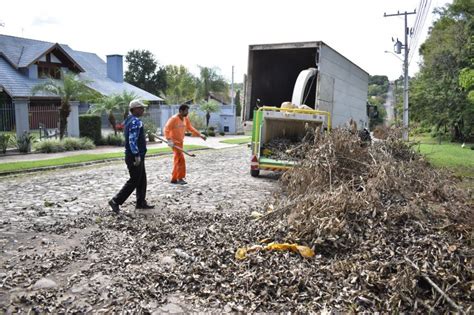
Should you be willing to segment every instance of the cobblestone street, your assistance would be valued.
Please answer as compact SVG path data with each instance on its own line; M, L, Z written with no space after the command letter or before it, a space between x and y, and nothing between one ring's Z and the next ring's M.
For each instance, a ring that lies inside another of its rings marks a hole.
M107 202L122 186L128 178L128 173L124 162L115 162L111 164L55 171L38 174L28 174L18 177L0 178L0 193L2 197L0 204L2 210L0 218L3 225L2 234L12 232L36 224L53 223L71 216L80 215L90 210L99 208L108 209ZM244 145L234 149L199 151L196 158L186 157L188 185L173 185L169 183L172 165L172 155L146 159L146 165L148 182L147 197L149 203L156 205L155 212L165 208L173 210L186 209L194 211L232 208L246 211L266 199L271 193L271 188L275 185L275 180L255 179L249 176L249 150ZM133 212L135 203L134 193L123 206L124 211Z
M101 303L86 302L85 291L92 295L91 283L96 283L99 296L112 285L111 275L104 272L93 272L93 265L102 260L106 252L119 254L116 248L125 236L118 230L109 230L101 224L120 221L108 208L107 201L118 191L129 177L124 162L114 162L109 164L0 178L0 248L2 252L0 260L0 311L28 310L32 304L42 304L37 292L49 288L57 294L68 298L67 303L55 295L59 304L64 303L77 310L91 310L94 305L106 306L108 298L103 298ZM153 210L135 211L135 195L133 194L122 207L125 214L119 215L132 221L136 217L163 222L169 217L182 215L186 218L199 217L199 213L224 214L237 212L243 216L247 216L271 197L277 186L277 176L272 174L256 179L249 175L249 150L245 145L233 148L217 150L198 151L195 158L187 157L187 186L173 185L169 183L172 159L171 155L146 159L146 165L148 181L147 201L156 206ZM147 309L162 312L177 312L189 310L182 298L169 294L160 300L148 301ZM157 244L161 260L155 264L176 264L176 253L167 255L176 248L176 242L168 244ZM92 250L90 242L99 233L105 237L101 243L101 249ZM179 233L183 227L178 225L161 225L162 228L170 228L174 231L158 231L162 233ZM229 252L235 251L234 245L230 243ZM57 257L71 257L60 262ZM195 224L207 225L204 219ZM60 310L55 308L45 308L41 310ZM88 290L83 287L87 282Z

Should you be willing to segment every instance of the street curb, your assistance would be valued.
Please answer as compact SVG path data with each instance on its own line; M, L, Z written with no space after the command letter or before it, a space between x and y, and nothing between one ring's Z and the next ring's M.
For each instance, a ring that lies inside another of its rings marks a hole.
M74 163L55 166L49 166L43 167L12 171L0 172L0 178L12 175L16 175L46 171L61 169L73 168L86 166L99 164L111 162L116 161L124 160L124 157L119 157L115 158L111 158L100 160L78 163ZM172 152L163 152L161 153L157 153L146 155L147 158L168 155L172 155ZM204 148L199 148L187 150L188 152L195 151L207 150L211 150L213 148L208 147Z

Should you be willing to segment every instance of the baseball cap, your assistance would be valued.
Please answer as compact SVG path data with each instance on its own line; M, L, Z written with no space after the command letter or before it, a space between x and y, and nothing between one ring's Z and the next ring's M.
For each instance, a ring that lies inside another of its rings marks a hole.
M130 109L135 108L143 107L144 108L148 106L141 101L142 100L136 99L134 100L133 100L129 103L129 107Z

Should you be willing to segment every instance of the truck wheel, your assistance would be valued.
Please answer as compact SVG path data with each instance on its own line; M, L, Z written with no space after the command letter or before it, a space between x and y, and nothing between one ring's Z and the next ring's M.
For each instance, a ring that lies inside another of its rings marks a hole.
M258 169L256 170L251 169L250 173L252 177L258 177L259 175L259 171Z

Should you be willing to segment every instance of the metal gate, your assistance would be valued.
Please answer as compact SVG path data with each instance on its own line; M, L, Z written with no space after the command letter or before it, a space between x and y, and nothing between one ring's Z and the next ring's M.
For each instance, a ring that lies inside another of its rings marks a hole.
M29 126L31 130L39 129L39 125L42 124L47 128L59 128L59 107L60 105L58 101L30 101L29 108Z
M7 102L4 103L0 102L0 132L13 131L15 128L15 111L14 106L11 102L7 103Z

